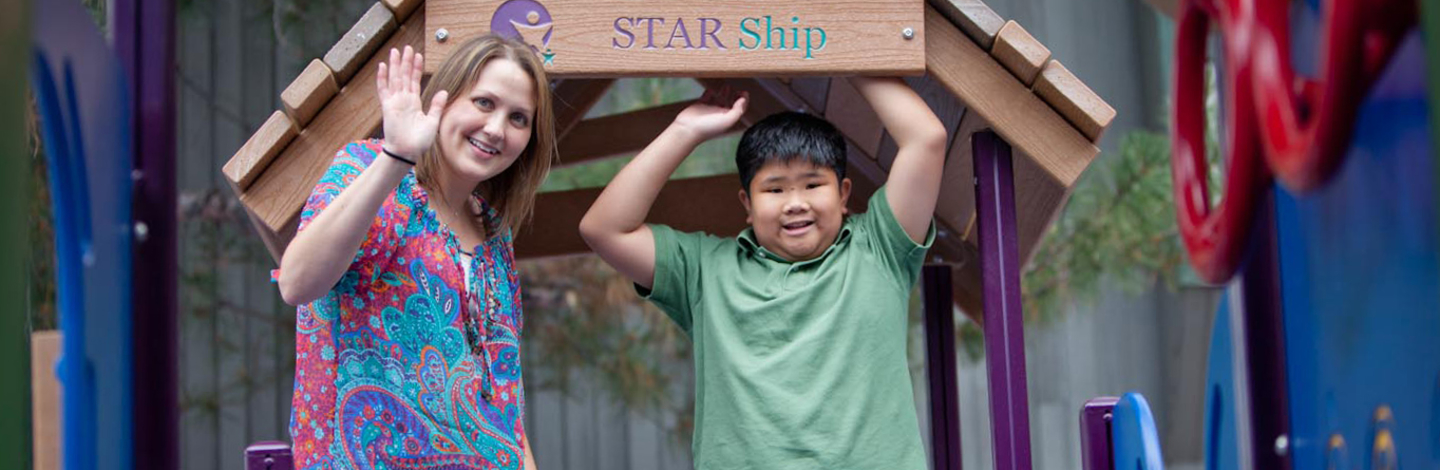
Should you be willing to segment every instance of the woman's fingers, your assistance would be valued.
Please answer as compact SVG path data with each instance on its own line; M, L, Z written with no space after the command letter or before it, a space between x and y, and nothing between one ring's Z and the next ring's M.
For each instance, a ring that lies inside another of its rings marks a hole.
M388 98L390 92L389 90L387 76L388 71L386 63L380 62L376 78L376 84L379 98L382 102Z
M448 91L442 90L435 94L433 98L427 113L427 117L438 121L448 98Z
M423 75L423 54L416 52L412 69L412 82L416 93L421 93L421 83Z
M396 93L400 93L404 91L402 83L399 79L399 71L403 69L399 66L401 62L400 50L392 48L390 52L388 72L386 78L390 85L390 89Z

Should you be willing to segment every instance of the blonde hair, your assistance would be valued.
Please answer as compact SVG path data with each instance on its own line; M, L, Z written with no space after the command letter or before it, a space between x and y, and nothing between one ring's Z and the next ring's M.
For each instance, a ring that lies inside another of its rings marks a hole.
M484 67L491 59L502 58L511 60L528 73L533 80L536 96L536 106L531 136L520 156L510 167L473 188L471 192L482 194L500 215L500 221L490 220L484 214L480 214L486 224L487 238L503 234L507 229L515 233L531 218L537 193L553 162L558 156L551 94L547 77L540 60L528 44L490 34L468 40L452 52L427 84L422 94L422 103L429 103L435 94L442 90L448 91L447 107L457 99L468 94L468 90L477 82ZM434 190L435 176L442 163L438 139L419 159L415 172L418 181L428 189Z

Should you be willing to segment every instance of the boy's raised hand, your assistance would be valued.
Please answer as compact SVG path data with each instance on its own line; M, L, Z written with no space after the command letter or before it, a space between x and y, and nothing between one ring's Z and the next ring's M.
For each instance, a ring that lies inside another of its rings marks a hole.
M721 135L734 126L745 112L748 102L748 93L744 92L734 93L727 86L718 91L707 89L697 101L680 112L674 120L674 124L691 132L702 141Z
M420 82L423 72L423 55L406 46L403 52L392 48L388 63L381 62L377 76L377 88L382 109L385 148L391 152L415 160L429 148L436 138L440 117L448 96L446 91L435 93L427 113L422 107Z

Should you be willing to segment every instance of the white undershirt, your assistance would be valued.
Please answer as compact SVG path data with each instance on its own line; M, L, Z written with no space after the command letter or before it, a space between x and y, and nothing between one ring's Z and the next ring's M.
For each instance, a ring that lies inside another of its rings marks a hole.
M468 291L473 284L474 272L472 268L475 260L473 256L462 251L460 255L464 261L463 268L465 275L465 290Z

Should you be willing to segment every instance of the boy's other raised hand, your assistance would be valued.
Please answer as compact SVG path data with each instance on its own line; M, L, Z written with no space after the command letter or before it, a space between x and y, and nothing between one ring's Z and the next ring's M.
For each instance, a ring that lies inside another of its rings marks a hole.
M707 89L699 100L682 110L674 120L674 124L691 132L702 141L721 135L734 126L745 112L748 102L748 92L734 92L727 86L717 91Z
M382 109L383 127L386 149L393 153L415 160L432 145L437 135L440 117L448 96L448 92L442 91L434 96L427 112L422 106L420 95L421 91L420 81L423 74L423 55L406 46L403 52L392 48L388 63L381 62L377 75L377 88Z

